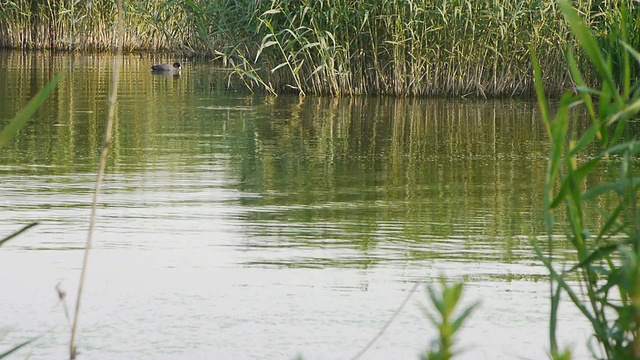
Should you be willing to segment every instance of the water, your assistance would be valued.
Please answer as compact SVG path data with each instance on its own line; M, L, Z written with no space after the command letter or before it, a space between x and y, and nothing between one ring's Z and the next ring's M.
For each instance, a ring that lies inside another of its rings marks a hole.
M460 359L544 358L547 347L548 284L531 248L529 240L543 237L542 194L548 145L535 103L521 100L436 100L365 97L352 99L274 97L227 89L228 74L205 63L187 63L180 77L153 76L149 70L152 60L129 56L124 61L112 147L102 195L79 324L79 358L120 359L290 359L301 353L305 359L350 359L377 334L418 281L432 283L441 275L466 282L465 305L481 300L481 306L462 331L459 344L466 349ZM0 282L3 315L0 321L0 351L34 336L43 336L19 353L32 359L66 358L70 329L54 287L59 284L71 310L76 293L107 106L112 58L105 56L67 56L0 52L0 126L4 126L38 89L59 70L68 75L12 144L0 150L0 234L8 234L32 220L41 224L0 248ZM421 308L428 303L422 286L363 359L417 359L436 335ZM562 343L584 355L587 326L568 304L561 310Z

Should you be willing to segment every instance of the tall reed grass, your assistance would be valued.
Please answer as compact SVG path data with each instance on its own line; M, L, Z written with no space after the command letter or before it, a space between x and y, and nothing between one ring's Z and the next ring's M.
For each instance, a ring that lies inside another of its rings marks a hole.
M640 152L640 143L637 132L629 125L638 121L640 112L640 84L632 72L640 63L640 52L627 42L636 40L627 32L629 20L636 21L624 3L619 6L620 21L617 25L620 36L618 43L619 50L611 52L612 44L604 44L589 28L568 0L560 0L559 5L594 73L601 80L598 87L589 87L572 50L568 54L568 66L577 85L576 92L565 92L555 114L552 118L542 84L542 72L534 53L533 59L539 103L551 143L545 193L545 221L548 233L548 254L543 254L541 244L534 243L538 256L551 274L551 311L549 335L552 354L560 354L556 338L559 306L562 297L567 296L592 326L593 334L591 348L594 358L619 359L640 359L640 214L638 210L638 194L640 179L637 175L637 157ZM559 227L556 220L559 215L567 218L565 232L575 258L567 264L552 253L554 228ZM586 131L576 134L569 131L574 107L585 107L592 124ZM602 224L587 216L587 208L596 208L605 220ZM607 169L608 180L594 185L591 180L594 173L600 173Z
M546 93L558 93L573 84L563 61L565 49L573 41L554 1L504 1L442 0L424 1L378 0L374 1L340 0L259 1L245 0L192 0L181 2L162 0L141 2L129 0L124 2L125 18L124 50L170 51L187 55L213 56L232 69L251 89L264 89L272 92L293 91L303 94L361 94L487 96L533 95L534 91L529 51L533 48L539 55ZM0 2L0 46L65 50L114 49L115 39L110 35L117 15L112 1L13 1ZM617 44L622 14L618 10L619 0L581 0L575 2L587 25L593 28L602 47L612 54L612 61L619 63L620 48ZM626 15L626 35L631 46L640 46L640 6L634 5ZM588 66L579 52L577 62ZM633 74L640 74L640 67L633 66ZM584 73L589 81L593 72L589 70Z

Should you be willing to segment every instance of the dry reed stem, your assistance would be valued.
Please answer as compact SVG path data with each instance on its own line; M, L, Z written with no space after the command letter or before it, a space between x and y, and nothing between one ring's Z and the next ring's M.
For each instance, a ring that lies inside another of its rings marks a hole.
M122 0L117 0L118 11L117 44L117 49L113 65L112 87L109 100L109 107L107 121L101 153L92 204L89 227L87 235L83 260L73 321L69 351L71 360L75 359L77 354L76 349L76 338L79 313L86 276L90 251L92 247L92 237L95 223L97 204L106 166L108 153L111 141L113 124L115 115L115 108L117 97L120 70L122 59L122 44L124 32L123 21L123 11Z

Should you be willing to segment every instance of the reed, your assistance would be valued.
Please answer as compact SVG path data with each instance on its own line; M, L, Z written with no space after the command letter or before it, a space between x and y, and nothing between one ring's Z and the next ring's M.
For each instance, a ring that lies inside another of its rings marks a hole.
M122 39L125 51L169 51L182 54L214 57L233 69L247 87L275 92L292 91L304 94L356 95L361 94L481 96L528 96L534 93L529 49L543 55L540 59L546 93L556 94L573 85L563 60L566 47L573 41L554 1L497 1L449 0L419 1L381 0L363 2L354 0L332 0L266 1L193 0L182 2L162 0L142 2L129 0L124 2L125 34ZM117 18L114 3L110 1L48 1L5 1L0 4L0 46L62 50L114 50L115 40L110 34ZM614 65L621 60L617 39L625 33L631 46L640 46L640 6L633 5L623 19L616 0L594 1L580 0L575 3L587 26L592 27L601 46L611 52ZM577 63L583 65L588 84L597 80L582 53L577 53ZM614 32L624 19L627 28ZM631 67L632 74L640 74L640 66Z
M568 54L568 66L577 85L577 93L565 92L553 119L542 83L541 69L534 52L533 59L538 99L551 144L545 191L545 221L548 234L547 253L543 254L542 244L534 243L537 254L550 273L551 311L549 335L552 354L560 354L556 336L560 299L567 296L592 326L594 343L591 347L594 358L621 359L638 359L640 355L640 219L637 194L640 187L640 179L637 175L637 156L640 152L640 142L635 131L629 127L640 115L640 89L636 78L632 76L632 68L640 65L640 53L627 43L630 34L626 32L630 12L622 3L618 8L621 20L617 25L621 38L618 46L625 51L610 52L611 44L603 46L596 33L592 32L568 0L560 0L559 4L583 54L589 59L589 66L582 67L571 50ZM567 241L572 247L574 260L567 263L558 259L551 250L558 216L566 216ZM573 111L576 106L584 107L593 125L577 135L569 130ZM581 67L588 69L599 79L597 88L588 85ZM588 217L586 208L596 208L606 221L600 223ZM601 172L603 168L608 169L608 181L594 184L592 175ZM568 281L577 276L578 282Z
M397 95L509 96L533 94L533 81L529 53L531 49L545 56L540 60L547 92L558 93L573 84L563 61L565 48L573 43L569 30L553 1L529 2L496 1L486 2L460 0L427 2L409 1L374 1L363 4L356 2L303 1L297 2L273 1L270 8L261 14L260 19L269 25L256 60L262 61L271 72L272 83L284 85L296 89L303 85L301 92L343 94L379 93ZM589 24L596 26L601 38L620 39L610 30L618 25L617 2L600 2L578 1L579 9ZM635 7L628 18L637 20L640 7ZM626 31L631 34L638 24L636 20ZM579 62L584 58L578 54Z

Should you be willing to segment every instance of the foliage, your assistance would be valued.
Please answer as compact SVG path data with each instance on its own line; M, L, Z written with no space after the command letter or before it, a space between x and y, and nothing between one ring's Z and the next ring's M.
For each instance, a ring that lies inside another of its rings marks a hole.
M435 310L435 315L426 311L427 316L434 327L438 329L439 334L438 338L434 340L428 352L422 355L421 359L426 360L448 360L454 357L458 352L454 349L455 341L455 337L461 327L477 306L477 303L468 306L456 316L457 309L460 301L463 290L463 283L447 284L445 278L440 278L440 289L430 286L427 288L430 300Z
M498 1L446 0L424 1L378 0L364 2L355 0L322 1L176 0L140 1L128 0L124 2L125 32L122 41L125 50L169 51L190 57L195 55L212 56L233 70L230 77L239 77L247 87L272 92L293 91L302 94L361 94L487 96L533 95L533 81L531 74L530 49L545 55L540 59L547 92L559 93L571 83L563 61L565 46L573 41L554 1ZM60 50L113 50L116 42L111 32L116 23L116 8L113 1L14 1L0 2L0 46ZM577 5L586 22L597 31L599 43L610 53L614 64L622 64L617 40L624 34L633 46L639 43L640 6L635 6L627 13L617 12L617 1L578 1ZM585 68L588 83L593 72ZM577 62L582 65L584 59L579 52ZM640 67L632 66L631 70L637 75Z
M559 5L583 53L588 57L591 67L601 81L600 88L588 87L574 55L569 52L568 61L576 85L576 93L565 92L552 120L542 84L541 70L534 53L533 59L539 103L551 142L551 150L545 189L545 219L548 235L548 253L544 254L539 244L534 244L538 255L551 274L551 316L549 333L552 353L558 354L556 335L558 308L562 295L566 295L593 327L594 357L613 359L630 359L640 357L640 221L637 196L640 178L635 175L640 142L630 125L637 121L640 110L640 93L637 76L632 76L631 67L640 65L640 53L626 43L625 21L620 22L621 46L625 52L608 53L586 25L568 0L561 0ZM558 215L565 215L568 223L567 237L576 256L572 264L554 264L552 241ZM579 106L584 107L592 123L591 127L575 139L570 132L572 109ZM590 184L590 174L607 169L611 179L607 184ZM597 208L604 220L600 222L587 218L586 211L589 207ZM624 18L627 11L621 3L618 12ZM622 65L618 77L615 72L616 63ZM571 282L577 277L579 282Z
M36 337L28 340L2 353L0 353L0 359L6 358L10 355L17 351L23 347L38 339L38 337Z
M62 72L58 74L37 93L24 108L19 111L15 117L0 133L0 147L4 146L18 131L26 122L39 108L59 82L64 76Z
M33 222L29 224L24 226L19 230L1 239L0 240L0 247L10 240L19 235L30 228L37 225L39 223L37 222Z

